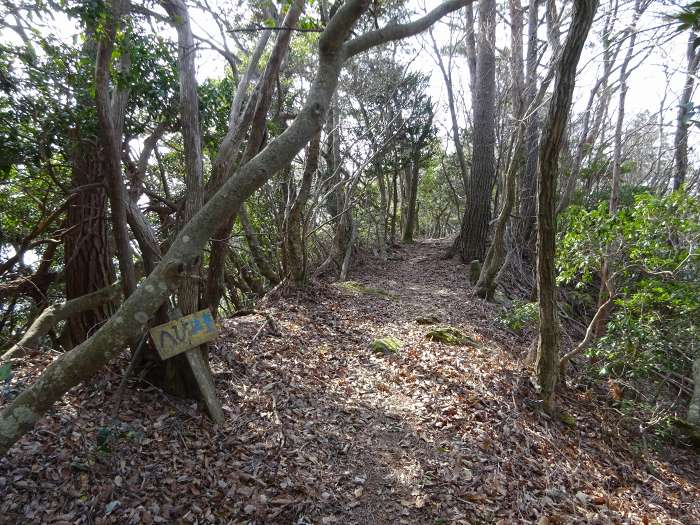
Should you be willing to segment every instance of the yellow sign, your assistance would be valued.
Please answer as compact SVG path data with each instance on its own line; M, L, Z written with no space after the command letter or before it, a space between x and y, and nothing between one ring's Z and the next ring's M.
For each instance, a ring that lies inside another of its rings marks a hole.
M152 328L148 330L161 358L165 360L214 339L218 334L217 326L209 310L205 309L200 311Z

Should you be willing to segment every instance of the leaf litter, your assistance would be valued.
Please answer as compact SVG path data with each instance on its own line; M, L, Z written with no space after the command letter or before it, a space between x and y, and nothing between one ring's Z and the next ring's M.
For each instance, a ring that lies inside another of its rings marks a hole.
M0 523L105 524L177 523L386 524L402 523L439 524L700 523L700 463L696 454L685 448L645 447L637 428L615 411L604 387L583 383L562 391L561 404L576 425L553 421L538 411L523 359L530 342L502 329L495 321L500 308L472 297L464 265L442 259L445 244L426 242L403 248L389 262L367 257L353 274L353 289L370 289L376 293L349 293L341 287L318 283L303 291L265 300L264 308L276 321L278 333L259 330L268 319L263 315L222 320L222 335L211 348L211 366L227 420L220 427L209 422L196 402L177 399L132 379L116 422L107 416L128 357L113 363L99 377L70 391L31 432L0 460ZM430 328L415 321L430 316L468 336L464 346L451 346L425 339ZM31 382L55 356L43 353L16 369L9 389L20 390ZM384 354L367 351L380 336L402 340L402 352Z

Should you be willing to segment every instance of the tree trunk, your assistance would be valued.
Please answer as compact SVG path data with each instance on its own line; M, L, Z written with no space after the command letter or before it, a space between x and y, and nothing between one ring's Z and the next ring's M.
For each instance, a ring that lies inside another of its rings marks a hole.
M20 357L35 350L39 347L42 338L48 334L58 323L84 311L92 311L101 306L114 303L119 296L119 291L117 285L112 285L89 294L47 307L35 320L20 340L1 356L3 360Z
M416 208L419 177L420 163L419 159L413 159L410 168L406 170L407 174L407 190L406 213L402 238L402 242L407 243L411 243L415 240L413 238L417 212Z
M266 124L266 120L280 68L289 46L292 31L283 31L278 34L269 59L262 76L242 115L239 114L242 99L246 94L247 88L264 50L268 38L267 31L260 38L245 74L238 86L230 111L229 129L218 150L214 163L215 191L228 178L236 166L235 159L246 133L250 128L250 134L240 163L243 164L252 158L262 147ZM222 240L228 238L236 218L232 213L217 231L211 246L210 263L208 270L206 295L207 303L213 311L217 311L223 292L223 283L224 265L229 248L228 243ZM298 1L293 3L282 24L290 28L295 26L303 8L303 1Z
M284 222L284 255L285 273L297 287L303 285L307 278L306 255L306 247L304 235L304 211L309 198L314 175L318 168L320 152L320 144L321 134L319 133L310 141L306 154L306 160L300 188L298 193L290 207Z
M695 80L700 62L700 50L696 48L696 33L692 31L689 38L686 55L687 57L687 69L684 87L679 103L676 132L674 139L675 161L675 165L672 188L674 192L681 187L685 180L688 168L688 152L689 116L693 108L691 100Z
M246 240L250 249L253 260L263 276L273 285L279 284L280 280L277 271L273 266L272 259L269 255L265 253L259 240L259 235L250 222L247 211L247 207L245 204L240 207L238 215L241 223Z
M109 9L97 49L95 72L95 97L99 127L99 133L103 154L103 160L111 210L112 226L124 295L128 297L136 287L135 270L129 238L126 209L127 203L122 173L121 158L122 130L123 112L127 95L115 87L114 98L109 98L110 68L116 35L124 9L129 5L129 1L113 0Z
M540 172L538 181L537 262L537 276L539 311L539 330L536 368L544 409L548 412L554 412L554 395L558 380L560 335L556 301L555 269L556 203L556 191L559 156L567 124L575 82L577 65L597 8L598 0L582 0L574 4L573 19L558 66L554 91L543 130L539 158Z
M540 126L539 110L531 104L536 95L537 89L538 42L537 37L539 0L530 0L528 11L528 40L526 62L526 102L531 112L528 119L525 140L526 165L519 183L519 218L516 225L515 238L523 258L530 258L532 252L531 247L531 238L535 222L536 196L537 188L538 153Z
M693 364L693 374L694 386L692 398L688 409L687 420L691 425L700 426L700 358L696 358Z
M520 0L510 0L511 30L511 66L512 78L511 95L514 120L514 128L516 135L512 156L505 177L505 194L502 208L496 220L493 240L488 250L476 287L476 294L480 297L493 300L497 283L497 276L502 267L505 260L505 233L515 199L515 189L517 177L523 158L523 138L525 133L523 92L524 88L523 55L522 35L523 31L523 15Z
M479 8L479 35L477 61L477 75L474 112L473 159L472 172L468 186L466 208L462 223L460 237L460 252L462 260L466 262L477 259L483 261L485 253L491 214L491 194L495 180L495 28L496 0L481 0Z
M182 0L168 0L163 4L178 34L178 65L180 116L185 163L185 178L186 196L181 218L183 224L188 224L203 205L203 163L195 62L196 54L188 8ZM162 376L157 372L153 373L161 377L162 384L166 391L182 397L201 398L202 394L193 370L191 353L198 351L201 355L205 353L203 348L186 352L163 362ZM200 259L196 258L190 263L178 289L178 306L181 314L186 315L199 311L199 285Z
M109 286L116 279L112 259L112 247L107 226L107 194L104 185L104 171L97 146L92 142L75 138L73 142L71 157L72 186L76 195L69 203L64 241L65 288L67 300L75 299ZM72 345L78 345L109 318L112 312L112 305L104 304L96 308L75 313L68 318L68 329Z

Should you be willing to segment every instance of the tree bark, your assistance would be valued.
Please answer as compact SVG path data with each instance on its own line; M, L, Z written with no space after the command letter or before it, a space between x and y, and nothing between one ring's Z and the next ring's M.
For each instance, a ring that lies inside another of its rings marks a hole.
M462 222L460 237L460 254L463 261L479 260L483 261L485 253L491 214L491 194L495 180L495 28L496 4L495 0L481 0L479 12L479 33L477 63L477 76L475 97L472 166L472 171L468 186L466 207Z
M480 297L493 300L497 283L497 276L503 265L505 258L505 233L515 199L515 190L517 175L523 159L523 139L525 131L523 91L524 91L523 52L522 38L523 28L523 15L520 0L510 0L511 32L511 72L512 80L511 91L512 109L514 117L514 128L516 135L512 156L505 177L505 194L502 208L496 220L493 239L485 258L476 287L476 294Z
M537 276L539 311L539 330L537 356L535 364L545 412L553 412L555 407L554 396L558 380L560 336L556 300L555 268L556 204L556 189L559 158L570 110L578 62L596 11L598 0L581 0L574 4L573 19L558 66L553 95L543 130L539 156L537 243Z
M539 108L534 107L532 103L537 93L537 67L539 62L537 33L539 21L538 12L540 0L530 0L528 10L528 38L526 56L525 95L526 102L531 109L531 113L528 118L525 139L525 146L526 164L518 185L519 205L518 218L514 236L519 247L521 257L528 259L532 256L531 239L535 221L536 197L538 161L538 148L540 128Z
M307 277L306 257L306 249L304 235L304 211L310 195L313 179L318 167L320 152L320 144L321 134L317 133L310 143L307 149L305 165L301 184L297 195L286 214L284 222L283 235L285 273L297 287L303 285Z
M244 164L258 153L262 146L266 129L266 120L280 68L288 50L292 31L283 31L278 34L269 59L262 76L243 114L239 116L237 108L241 103L237 100L245 95L247 84L241 82L234 97L228 131L218 150L214 164L215 190L228 178L237 165L235 159L247 131L251 130L240 164ZM227 242L216 240L211 244L210 264L208 270L206 295L209 306L216 312L222 296L225 253L229 248ZM295 27L303 9L304 1L295 1L291 6L282 24L287 27ZM250 63L245 76L252 76L261 57L267 38L264 34L257 44ZM215 239L227 239L236 219L232 213L216 232ZM246 232L248 241L250 232L248 228ZM250 246L253 251L257 246ZM280 281L270 280L275 284Z
M186 195L181 218L183 224L188 224L201 208L203 203L203 160L195 63L196 51L189 14L186 4L181 0L167 0L163 4L177 32L178 42L178 66L180 117L185 163L185 179ZM205 346L185 352L163 362L163 367L157 373L164 388L169 392L179 396L204 399L211 415L214 420L222 419L222 414L217 402L207 395L208 386L212 382L211 375L206 366L202 366L206 354ZM178 314L186 315L199 311L199 275L201 266L200 257L191 260L179 283L178 294Z
M115 272L112 260L113 253L107 225L107 192L103 184L105 176L97 145L91 141L73 136L71 152L71 169L72 185L75 189L75 197L70 201L67 212L66 231L64 238L65 291L67 300L75 299L109 286L115 279ZM68 329L72 346L80 344L99 326L103 324L112 314L111 305L103 304L93 309L76 312L68 318Z
M591 129L591 115L593 111L593 104L597 96L599 100L599 114L602 104L606 103L609 79L616 57L621 47L613 45L612 31L617 17L618 4L614 3L608 11L602 33L603 55L603 71L590 92L586 108L583 115L581 137L576 150L572 169L557 207L557 215L565 210L570 203L578 180L584 159L593 147L599 131L599 115L593 121L593 129Z

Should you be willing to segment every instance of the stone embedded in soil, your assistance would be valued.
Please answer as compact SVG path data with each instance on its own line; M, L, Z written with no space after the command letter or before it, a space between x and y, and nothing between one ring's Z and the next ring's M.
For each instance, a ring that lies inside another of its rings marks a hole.
M433 314L430 315L420 316L415 319L415 322L420 325L432 325L437 324L441 322L440 316Z
M396 295L383 289L371 287L355 281L345 281L334 284L339 288L354 295L368 295L388 299L394 299Z
M426 334L426 338L435 342L441 342L448 345L460 346L469 343L474 343L474 340L459 330L453 327L439 327L431 330Z
M383 338L376 339L372 342L371 347L374 352L381 353L396 353L403 347L404 343L400 340L391 336L381 337Z

